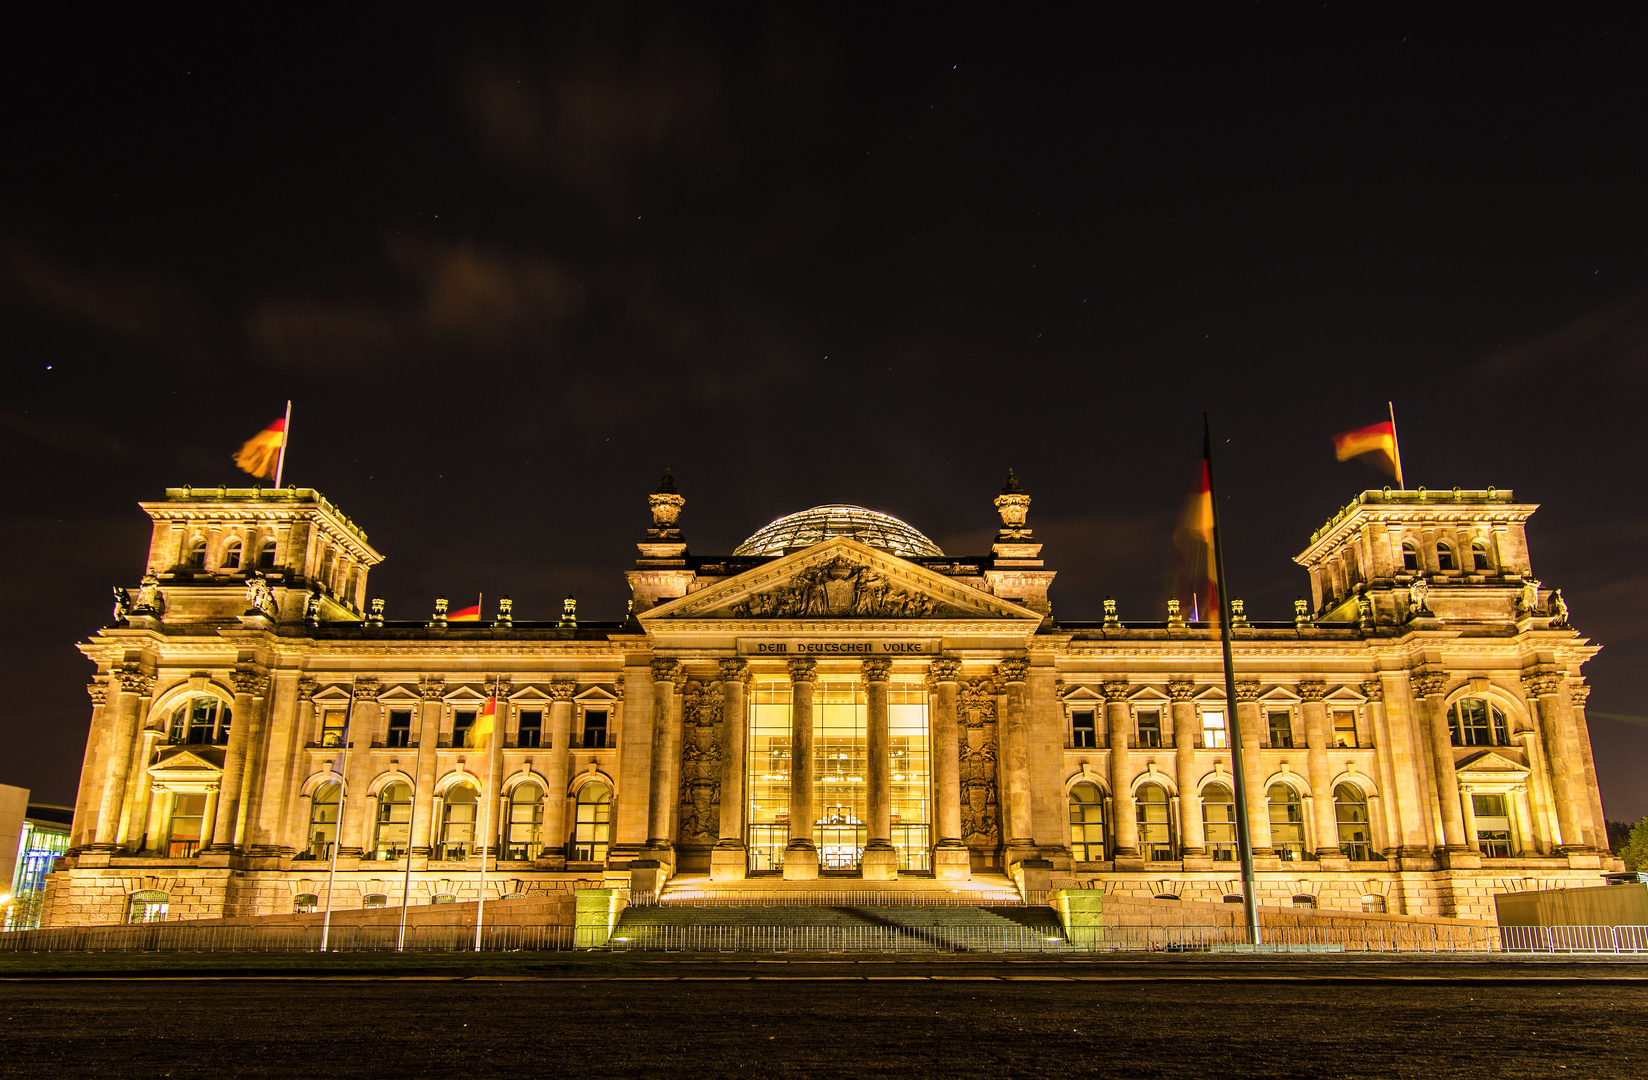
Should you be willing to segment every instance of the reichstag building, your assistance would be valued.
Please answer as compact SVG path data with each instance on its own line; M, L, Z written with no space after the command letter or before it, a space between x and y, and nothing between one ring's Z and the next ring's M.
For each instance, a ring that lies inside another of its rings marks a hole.
M48 882L47 926L310 911L336 862L337 909L475 900L485 858L488 899L629 881L634 871L772 881L1006 878L1023 890L1084 886L1119 895L1217 902L1238 893L1234 789L1244 785L1262 902L1348 911L1492 919L1494 892L1594 882L1610 860L1585 714L1584 664L1598 649L1569 626L1561 595L1534 580L1524 529L1535 508L1504 490L1368 490L1333 515L1296 557L1311 586L1289 621L1233 620L1237 700L1226 700L1218 630L1170 608L1137 622L1107 603L1102 622L1059 621L1048 598L1053 576L1028 519L1030 499L1012 478L995 503L1001 530L988 553L948 554L909 523L853 505L822 506L777 519L726 555L692 555L680 526L684 498L666 475L628 577L633 605L624 623L514 620L508 601L480 616L436 608L419 621L388 621L367 580L380 555L348 516L313 489L174 489L143 507L155 524L140 582L117 591L113 621L79 648L95 663L91 722L68 853ZM1242 776L1230 770L1232 719L1248 749ZM497 700L495 736L472 738L487 699Z

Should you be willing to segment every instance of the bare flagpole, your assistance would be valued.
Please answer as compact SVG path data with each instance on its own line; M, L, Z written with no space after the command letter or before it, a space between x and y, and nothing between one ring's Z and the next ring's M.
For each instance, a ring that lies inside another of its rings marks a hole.
M1237 704L1232 643L1231 614L1219 527L1219 505L1216 494L1211 452L1211 429L1208 414L1204 412L1204 455L1211 512L1212 536L1216 575L1227 706L1227 721L1235 797L1236 832L1241 871L1244 913L1252 945L1257 946L1261 943L1255 892L1255 878L1243 767L1241 727L1235 714Z
M323 932L320 947L321 953L328 951L329 936L338 854L340 848L346 796L346 781L353 707L356 693L355 679L352 677L349 703L342 732L343 753L339 776L339 790L337 818L331 854Z
M421 775L421 760L423 748L422 728L423 724L422 710L420 705L418 730L419 742L413 778L411 811L408 824L409 830L407 850L404 857L406 862L403 885L403 901L401 907L396 952L404 951L404 945L407 922L411 874L411 840L415 832L415 823L418 801L418 782Z
M279 489L282 483L284 463L290 436L290 421L292 406L290 398L287 403L280 451L277 463L277 470L275 480L275 488Z
M1405 485L1399 442L1397 433L1393 402L1387 401L1391 423L1394 464L1399 490L1405 490Z
M488 733L485 749L488 766L488 778L482 793L482 822L480 838L480 888L477 900L474 949L477 953L481 952L483 915L486 883L486 860L490 837L490 808L493 798L491 791L493 784L493 741L496 736L497 719L496 714L497 685L494 684L490 702L493 708L492 729Z

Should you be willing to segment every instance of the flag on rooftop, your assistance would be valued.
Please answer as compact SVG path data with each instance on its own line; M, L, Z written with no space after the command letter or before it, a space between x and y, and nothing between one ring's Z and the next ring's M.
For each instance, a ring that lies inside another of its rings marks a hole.
M277 474L282 449L285 444L287 421L283 418L276 420L250 439L233 456L234 463L244 471L259 479L274 479Z
M478 604L450 612L447 617L448 621L480 621L480 605Z
M1333 437L1337 460L1344 461L1354 457L1370 454L1376 455L1377 463L1396 478L1399 487L1404 485L1400 452L1394 416L1394 407L1390 405L1390 419L1377 423L1342 433Z
M1183 509L1175 536L1175 543L1183 555L1180 582L1190 595L1189 604L1194 622L1200 616L1212 620L1218 610L1216 595L1217 576L1214 557L1213 538L1214 522L1208 463L1205 454L1195 486Z

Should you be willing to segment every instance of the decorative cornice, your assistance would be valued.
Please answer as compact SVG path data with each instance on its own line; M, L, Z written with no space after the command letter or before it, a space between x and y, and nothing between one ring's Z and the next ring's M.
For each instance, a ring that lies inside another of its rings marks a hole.
M551 680L548 691L550 698L556 702L571 701L576 691L576 683L571 680L558 680Z
M1297 692L1300 698L1305 701L1321 701L1326 695L1328 691L1327 684L1323 681L1310 680L1298 682L1297 687Z
M999 661L996 670L1003 683L1024 682L1027 676L1029 668L1029 661L1021 658L1009 658Z
M960 661L953 658L941 657L933 660L929 665L928 674L930 680L934 683L954 683L958 681L960 676Z
M866 683L883 683L888 681L892 664L891 659L881 658L867 658L862 661L862 675Z

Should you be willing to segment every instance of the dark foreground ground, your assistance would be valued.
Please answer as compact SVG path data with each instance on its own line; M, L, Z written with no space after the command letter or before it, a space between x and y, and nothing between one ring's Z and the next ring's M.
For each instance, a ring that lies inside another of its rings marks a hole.
M1380 962L1190 958L1013 963L987 960L831 962L626 958L462 964L462 958L404 959L400 970L315 969L314 958L261 976L191 977L210 958L0 958L0 1076L242 1077L761 1077L765 1076L1024 1077L1638 1077L1648 1074L1648 965L1481 962Z

